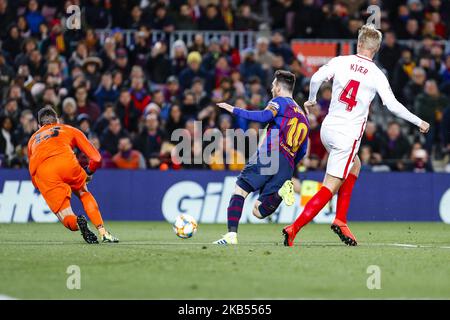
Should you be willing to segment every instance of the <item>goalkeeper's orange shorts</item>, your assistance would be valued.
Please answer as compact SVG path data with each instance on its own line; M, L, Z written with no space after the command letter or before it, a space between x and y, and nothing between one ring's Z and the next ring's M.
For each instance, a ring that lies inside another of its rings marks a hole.
M53 156L38 165L35 173L32 177L33 184L40 191L49 207L54 213L57 213L69 206L72 191L78 191L84 188L86 181L87 175L83 168L79 164L75 157Z

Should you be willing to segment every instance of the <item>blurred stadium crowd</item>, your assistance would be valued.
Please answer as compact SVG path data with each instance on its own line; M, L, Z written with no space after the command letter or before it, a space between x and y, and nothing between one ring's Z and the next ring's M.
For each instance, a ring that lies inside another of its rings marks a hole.
M364 171L449 171L450 135L450 55L445 46L450 34L450 2L443 0L373 1L253 0L241 1L223 0L213 1L191 0L156 1L142 0L90 0L84 1L30 0L24 1L0 0L0 95L0 161L1 167L27 168L27 140L37 128L36 111L49 103L60 113L63 122L80 128L101 152L105 168L153 169L208 168L216 170L240 170L249 152L235 149L233 142L225 137L208 164L183 165L172 161L173 145L169 138L177 128L196 135L195 120L201 121L203 132L212 129L223 131L232 128L259 129L260 125L222 113L215 106L216 102L227 101L239 107L254 110L263 109L270 98L270 87L273 71L287 68L296 74L295 99L302 104L307 96L309 80L303 60L295 57L289 44L291 38L356 39L358 29L367 19L366 7L373 4L381 6L381 29L384 33L384 41L376 60L385 70L398 99L432 126L431 132L424 139L410 125L394 120L375 100L363 139L360 153ZM301 170L322 170L326 162L326 153L320 141L320 124L327 112L331 96L331 86L325 85L321 90L319 104L309 116L311 127L309 156L302 163ZM205 41L201 30L261 31L254 46L241 51L232 46L229 37L223 36ZM151 33L159 29L169 34L175 30L199 30L192 43L160 41L152 42ZM82 7L82 30L67 30L65 9L72 4ZM133 45L126 45L124 29L133 29ZM110 36L100 42L97 29L111 29ZM231 155L231 163L223 165L220 160L225 152ZM201 152L201 147L193 142L193 156ZM397 39L415 40L402 46Z

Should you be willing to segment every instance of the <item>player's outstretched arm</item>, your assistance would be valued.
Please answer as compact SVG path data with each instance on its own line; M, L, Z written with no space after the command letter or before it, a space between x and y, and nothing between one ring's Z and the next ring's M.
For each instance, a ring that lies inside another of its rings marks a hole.
M324 81L328 81L334 77L336 67L336 63L337 58L333 58L326 64L321 67L315 72L311 78L310 83L309 97L307 102L303 103L305 108L310 108L316 104L316 97L321 85Z
M268 107L267 109L259 111L250 111L235 107L230 105L226 103L218 103L217 105L221 108L226 110L233 114L245 119L252 121L260 122L264 123L269 121L273 119L276 114L273 110Z
M387 79L385 75L381 73L377 82L378 83L377 90L382 100L384 105L388 108L388 110L398 117L403 119L411 123L416 125L419 129L421 133L428 133L430 125L412 113L403 105L398 101L394 95Z

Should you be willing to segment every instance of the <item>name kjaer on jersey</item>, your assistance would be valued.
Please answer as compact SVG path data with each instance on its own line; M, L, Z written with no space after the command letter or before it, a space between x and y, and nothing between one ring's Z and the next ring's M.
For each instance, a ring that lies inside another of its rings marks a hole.
M350 70L355 72L359 72L363 74L364 75L366 75L368 71L368 69L363 66L361 66L357 64L351 64L350 66Z

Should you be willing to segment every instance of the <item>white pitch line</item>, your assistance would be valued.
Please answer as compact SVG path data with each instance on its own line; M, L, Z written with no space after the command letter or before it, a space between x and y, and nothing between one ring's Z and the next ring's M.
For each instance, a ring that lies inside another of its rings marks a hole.
M0 300L17 300L16 298L6 295L0 294Z
M216 246L221 247L227 247L222 245L215 245L210 242L193 242L189 240L184 240L180 239L179 241L171 242L156 242L146 241L124 242L116 244L107 244L105 245L114 247L121 246L165 246L163 245L172 246L203 246L207 245L212 247ZM450 246L443 246L428 244L418 244L396 243L372 243L369 242L365 243L359 243L357 247L389 247L425 249L427 248L440 249L450 249ZM6 241L1 243L4 245L79 245L88 245L82 242L59 242L35 241L37 242L29 241ZM295 247L309 247L313 246L320 247L326 246L345 247L341 242L301 242ZM273 241L271 242L255 242L241 243L237 246L244 247L267 246L279 247L283 247L282 243ZM104 244L99 246L105 246Z

